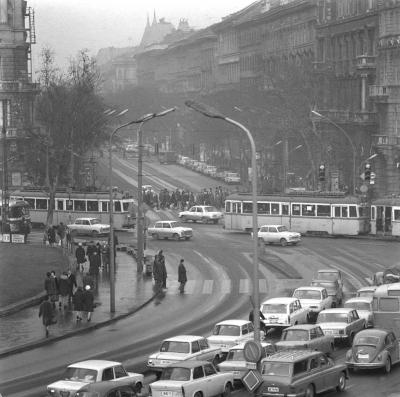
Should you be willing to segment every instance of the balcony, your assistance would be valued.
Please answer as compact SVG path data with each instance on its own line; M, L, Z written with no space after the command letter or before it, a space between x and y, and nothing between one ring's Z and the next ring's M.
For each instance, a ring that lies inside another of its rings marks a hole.
M378 147L382 147L382 148L390 146L398 146L400 149L400 137L398 136L378 135L372 135L373 145Z
M369 97L376 102L385 103L387 103L392 100L397 100L400 96L400 85L370 85L369 88Z
M316 73L331 73L333 69L332 68L331 64L329 62L321 61L315 61L317 62L313 62L313 66L315 74Z
M338 124L375 124L377 121L377 116L375 112L355 112L344 110L318 110L318 112L328 119L332 120ZM324 122L323 117L318 121Z
M22 81L0 81L0 92L8 92L12 93L13 92L17 93L24 92L32 92L39 91L39 89L40 85L38 83L34 83Z
M361 56L357 56L357 64L356 66L358 71L366 71L377 68L376 67L376 58L375 56L365 55L359 55Z

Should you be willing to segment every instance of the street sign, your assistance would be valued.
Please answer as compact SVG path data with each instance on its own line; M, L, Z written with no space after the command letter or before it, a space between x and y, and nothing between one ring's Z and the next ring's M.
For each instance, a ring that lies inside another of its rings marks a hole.
M250 340L245 343L243 350L244 357L246 361L256 363L261 359L262 355L262 347L260 343L253 340Z
M368 190L368 186L364 184L360 186L360 189L361 193L366 193Z
M242 381L245 386L249 392L252 392L262 384L263 380L262 376L259 371L254 370L250 370L242 379Z

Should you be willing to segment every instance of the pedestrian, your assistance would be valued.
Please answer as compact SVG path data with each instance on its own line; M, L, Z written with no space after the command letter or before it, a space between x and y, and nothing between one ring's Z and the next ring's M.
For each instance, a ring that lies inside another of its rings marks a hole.
M87 321L90 322L91 320L92 313L94 309L94 296L91 290L91 289L90 285L86 285L84 290L83 293L83 310L86 314L87 318Z
M155 283L155 288L157 293L161 291L162 290L163 280L163 274L161 262L160 262L158 253L157 255L156 253L153 265L153 275Z
M75 274L69 269L67 273L68 279L69 290L68 295L68 303L71 303L72 298L74 294L74 288L77 288L77 282Z
M45 333L47 338L49 335L49 327L53 322L53 309L51 304L49 301L49 297L50 296L46 295L41 303L39 307L39 318L42 317L42 322L45 328Z
M101 261L100 257L97 252L97 249L95 249L89 258L89 262L90 264L89 269L89 273L92 278L93 278L94 286L94 290L98 291L97 290L98 286L98 282L99 270L101 265Z
M70 286L67 272L65 270L61 275L59 281L59 292L60 298L59 305L59 309L65 309L68 305L68 301L70 290Z
M64 222L60 222L60 223L57 228L57 235L58 235L61 247L64 248L65 244L66 230L66 226L62 223Z
M110 252L109 245L105 242L104 241L101 252L102 261L102 265L105 271L107 271L109 270L110 258Z
M166 284L167 276L167 272L165 262L165 258L162 250L160 250L158 255L158 259L160 263L161 267L162 277L162 288L165 289L167 288Z
M90 241L88 244L87 248L86 249L86 256L89 258L96 249L94 243L94 241Z
M51 278L54 282L55 286L55 293L53 293L50 297L51 302L53 302L55 308L55 302L59 302L59 280L56 275L56 273L53 269L51 272Z
M52 273L47 271L46 276L44 283L44 288L53 308L55 308L55 303L58 299L58 294L56 281L55 277L52 277Z
M79 243L77 248L75 252L75 256L77 261L77 267L79 271L84 272L84 263L87 261L85 251L82 245L82 243Z
M83 300L84 292L82 287L78 285L78 287L74 294L72 299L73 301L73 308L76 314L76 321L78 322L82 320L83 316L82 312L84 308L83 305Z
M260 329L264 331L265 333L265 325L263 321L264 319L265 321L265 317L261 310L259 311L260 321ZM254 309L252 309L249 314L249 322L250 320L253 324L254 326Z
M47 232L47 236L49 244L52 247L54 247L56 242L56 232L54 227L53 226L49 226Z
M182 295L184 292L184 288L187 281L187 274L186 269L184 265L184 259L181 259L178 268L178 282L180 283L179 290Z
M66 228L66 247L69 253L72 253L72 234L70 229L68 228Z

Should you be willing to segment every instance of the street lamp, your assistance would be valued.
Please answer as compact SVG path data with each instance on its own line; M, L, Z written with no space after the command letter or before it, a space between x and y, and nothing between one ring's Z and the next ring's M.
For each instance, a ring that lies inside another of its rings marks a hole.
M6 227L8 208L8 176L7 141L7 128L8 122L7 118L8 112L8 100L1 100L1 107L2 115L1 119L2 127L1 133L3 146L2 148L3 150L2 157L3 155L2 163L2 167L3 171L2 176L2 194L1 201L2 199L1 214L2 218L1 231L4 234L6 231Z
M352 180L353 186L353 195L357 194L356 193L356 149L352 140L346 131L336 123L328 117L319 113L318 111L312 110L311 113L316 116L323 119L327 120L329 123L333 125L343 133L349 142L352 149L353 155Z
M253 292L254 314L254 340L258 342L260 341L260 315L258 269L258 231L257 208L257 181L256 150L255 143L251 133L247 128L238 122L223 115L217 111L203 104L190 100L186 100L185 105L194 110L208 117L213 118L220 119L236 126L245 132L250 141L252 156L252 210L253 232Z

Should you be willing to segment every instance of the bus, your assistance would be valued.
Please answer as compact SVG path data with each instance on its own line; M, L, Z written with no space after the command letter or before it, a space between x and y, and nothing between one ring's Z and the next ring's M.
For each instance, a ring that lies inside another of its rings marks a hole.
M396 282L398 283L383 284L377 287L373 296L373 308L374 326L377 328L383 328L391 330L396 334L397 338L400 338L400 282Z
M7 227L7 232L14 234L22 234L26 237L31 231L30 207L29 203L25 201L20 199L16 200L12 198L8 204L7 219L6 223ZM0 206L0 223L2 219L1 203Z
M268 224L283 225L290 230L294 230L303 234L330 235L352 235L367 234L369 230L369 208L356 197L349 197L342 194L309 193L298 192L294 194L280 195L265 195L257 196L258 227ZM236 193L227 197L225 201L224 221L226 230L237 231L252 231L252 195L247 193Z
M53 224L58 224L61 222L68 224L73 223L76 218L83 217L94 217L100 219L101 223L109 224L109 192L78 192L74 191L70 193L66 192L56 192L55 207L53 215ZM30 208L30 220L33 225L40 226L46 225L47 216L49 205L49 198L47 192L35 190L18 190L10 193L10 199L15 201L22 200L28 203ZM118 229L133 227L136 219L135 213L137 206L137 201L130 197L125 196L119 192L115 192L113 201L114 205L114 211L113 215L114 227Z

